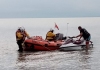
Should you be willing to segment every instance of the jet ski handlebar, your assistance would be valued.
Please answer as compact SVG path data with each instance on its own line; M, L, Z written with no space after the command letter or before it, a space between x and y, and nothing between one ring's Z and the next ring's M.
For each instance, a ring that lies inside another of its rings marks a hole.
M68 36L68 38L77 38L73 36L73 37Z

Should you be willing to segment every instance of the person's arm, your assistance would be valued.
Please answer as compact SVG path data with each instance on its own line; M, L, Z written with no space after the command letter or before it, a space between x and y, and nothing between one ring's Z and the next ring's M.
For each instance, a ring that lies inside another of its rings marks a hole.
M28 38L30 38L29 34L25 31L27 39Z
M76 35L76 39L78 37L80 37L79 40L82 38L82 34L84 33L80 33L77 37Z

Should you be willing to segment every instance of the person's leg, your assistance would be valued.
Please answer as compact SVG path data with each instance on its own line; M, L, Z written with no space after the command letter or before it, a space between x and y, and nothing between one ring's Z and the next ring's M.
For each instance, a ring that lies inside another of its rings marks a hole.
M86 51L87 53L89 48L89 44L91 37L90 35L86 40Z
M19 45L19 50L17 51L23 51L22 45L22 41L17 41L18 47Z
M89 46L89 41L86 41L86 52L88 52Z

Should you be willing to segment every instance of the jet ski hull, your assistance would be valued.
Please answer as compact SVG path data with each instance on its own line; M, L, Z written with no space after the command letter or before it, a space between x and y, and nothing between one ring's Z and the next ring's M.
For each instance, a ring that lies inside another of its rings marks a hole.
M76 44L71 43L67 44L64 44L59 47L61 49L59 50L66 51L74 51L81 50L85 50L86 48L85 49L86 45L84 44ZM90 43L89 46L89 48L93 48L93 43Z

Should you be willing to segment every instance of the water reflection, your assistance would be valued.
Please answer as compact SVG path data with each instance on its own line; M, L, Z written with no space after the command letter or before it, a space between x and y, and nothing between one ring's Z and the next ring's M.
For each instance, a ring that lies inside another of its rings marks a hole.
M26 70L27 63L28 61L27 60L27 56L32 55L30 53L26 52L18 52L17 60L16 65L17 65L16 68L18 70Z
M38 61L43 59L45 54L46 54L46 51L42 52L44 51L40 52L42 51L38 52L40 51L36 52L29 52L23 51L25 52L18 52L18 54L16 64L16 70L31 70L35 69L36 70L37 66L36 68L36 61L38 64ZM47 51L47 53L48 53L48 52ZM43 56L42 57L42 55L43 55ZM35 64L34 65L34 63L35 63Z
M25 62L26 59L25 58L27 55L26 54L22 52L18 52L18 56L17 59L18 63L23 62Z
M91 66L89 62L90 61L90 57L89 56L85 56L85 55L81 57L79 61L80 61L81 65L80 64L80 68L85 69L91 69Z
M91 70L91 61L92 63L91 58L92 58L91 55L93 51L92 50L91 48L88 52L88 55L87 52L83 51L80 51L79 61L80 63L79 68L83 70Z
M66 70L66 68L69 70L75 70L73 69L80 70L91 70L91 67L94 67L91 65L92 59L91 61L92 56L91 55L93 54L93 50L91 48L88 52L90 53L88 54L86 54L84 49L84 51L68 51L64 52L60 51L51 51L53 52L46 51L30 52L24 52L26 51L22 52L18 52L17 55L16 65L15 70L31 70L36 69L34 70L38 70L42 69L40 70L49 69L47 70L51 69L60 70L61 67L62 70Z

